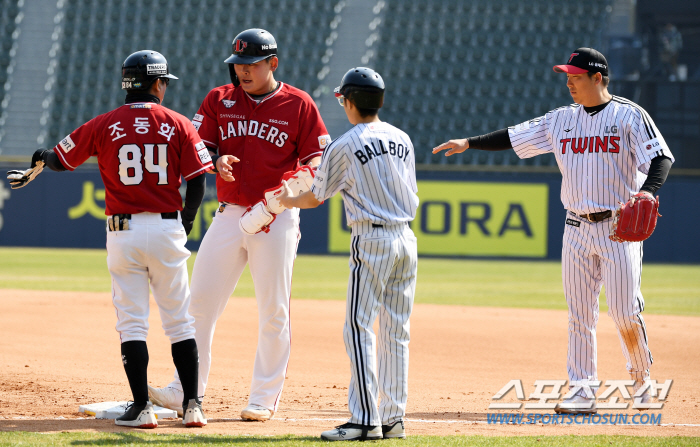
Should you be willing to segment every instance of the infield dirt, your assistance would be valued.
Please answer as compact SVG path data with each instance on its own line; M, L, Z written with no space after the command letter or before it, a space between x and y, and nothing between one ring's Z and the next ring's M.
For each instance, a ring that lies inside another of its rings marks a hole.
M534 382L539 379L566 379L567 316L565 311L467 307L417 304L411 319L409 394L406 428L408 434L523 435L612 434L643 436L700 436L700 372L700 317L645 315L654 362L652 377L661 382L672 378L673 385L663 409L652 411L662 415L662 426L542 425L487 425L486 415L493 396L511 379L521 379L526 396L535 391ZM116 320L110 294L0 290L0 431L126 431L110 421L92 419L78 412L79 405L96 402L129 400L130 393L121 362L118 334L114 330ZM257 341L257 309L253 298L232 298L218 323L213 348L213 365L203 409L211 422L202 429L184 429L179 420L161 420L158 433L283 434L316 435L346 420L349 365L342 338L345 302L292 299L292 353L280 407L271 422L241 422L240 410L246 405ZM599 374L601 379L628 379L617 333L610 318L602 314L598 329ZM168 339L164 338L156 305L151 300L149 383L162 387L171 380L173 369ZM504 401L517 402L512 390ZM637 410L629 409L621 412L635 414Z

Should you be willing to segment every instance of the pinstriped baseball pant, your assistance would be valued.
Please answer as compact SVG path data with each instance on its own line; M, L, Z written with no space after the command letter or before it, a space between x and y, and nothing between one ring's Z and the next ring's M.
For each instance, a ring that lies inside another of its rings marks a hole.
M351 379L348 398L351 415L350 422L365 425L391 424L404 418L406 409L408 386L409 338L409 321L414 299L417 270L417 242L412 230L405 224L376 228L360 223L353 225L348 292L344 338L347 352L351 362ZM372 323L379 317L379 335L375 336Z
M565 224L562 254L562 277L568 307L569 329L567 369L570 382L575 383L588 380L597 380L597 352L596 329L599 316L599 294L604 283L608 314L613 320L617 328L628 372L637 380L648 376L648 372L653 360L648 344L645 324L641 314L644 308L644 300L640 290L642 267L643 242L628 242L620 243L609 240L611 219L596 223L591 223L567 212L567 220L579 222L579 226Z

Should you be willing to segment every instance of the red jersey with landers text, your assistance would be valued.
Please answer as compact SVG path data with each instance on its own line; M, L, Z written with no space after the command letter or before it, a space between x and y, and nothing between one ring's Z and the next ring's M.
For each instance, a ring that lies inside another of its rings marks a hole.
M669 147L648 113L638 105L622 97L613 96L610 102L588 111L582 105L574 104L556 109L540 117L508 128L509 136L515 152L522 159L546 153L554 154L562 175L561 199L565 208L577 214L587 214L616 209L619 203L626 203L629 198L638 192L646 179L651 159L663 155L674 159Z
M213 169L209 152L189 120L180 114L155 103L136 103L125 105L91 120L74 131L53 148L65 167L72 171L91 156L97 156L101 176L105 186L106 214L135 214L143 212L161 213L182 210L182 200L179 190L182 176L187 180Z
M237 88L230 84L212 89L204 100L193 122L205 144L218 151L218 155L235 155L240 161L233 164L234 182L225 182L217 175L217 193L219 201L249 206L263 199L265 190L279 185L282 176L286 171L295 170L298 164L304 164L314 157L320 156L330 140L328 133L316 105L308 94L294 87L282 83L276 91L259 102L254 101L242 88Z

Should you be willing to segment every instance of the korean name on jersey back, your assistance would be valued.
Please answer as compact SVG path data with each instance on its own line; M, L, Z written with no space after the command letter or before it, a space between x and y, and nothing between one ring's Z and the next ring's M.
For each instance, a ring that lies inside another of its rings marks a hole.
M229 121L225 126L220 124L219 129L222 142L230 138L238 138L247 136L251 137L254 136L271 143L279 147L283 147L289 136L286 132L282 131L277 127L268 123L264 123L254 120L239 120L235 121Z
M382 140L378 140L379 147L378 149L372 141L369 145L365 145L363 150L358 150L353 153L363 166L371 159L385 155L395 156L405 162L410 152L409 148L401 143L396 143L390 140L388 142L386 147Z
M561 151L562 154L566 154L567 150L571 153L575 154L594 153L604 152L605 153L619 153L620 149L619 140L620 142L620 136L606 136L602 137L598 136L592 136L590 137L577 137L561 139L560 141Z

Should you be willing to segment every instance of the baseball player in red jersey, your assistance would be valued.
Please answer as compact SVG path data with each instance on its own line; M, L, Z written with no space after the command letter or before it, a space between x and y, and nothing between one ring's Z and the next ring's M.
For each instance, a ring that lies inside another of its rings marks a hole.
M213 168L210 154L189 120L183 116L160 105L170 80L177 78L169 73L167 61L159 52L145 50L134 53L125 60L122 69L122 89L127 91L125 105L91 120L72 132L51 150L39 150L34 153L31 170L7 172L13 188L23 187L40 172L44 165L56 171L74 170L91 156L96 156L106 191L107 237L107 264L112 278L113 300L118 320L116 328L120 335L122 359L133 397L133 403L116 421L117 425L144 428L157 428L157 421L147 391L149 285L159 309L163 327L172 344L172 355L183 384L183 425L201 427L207 424L197 397L198 351L194 336L193 319L188 312L190 297L186 262L190 254L184 245L205 191L204 173ZM184 210L179 190L182 176L188 182Z
M285 172L294 170L299 164L317 165L330 138L316 106L307 93L274 79L274 73L278 66L277 45L272 35L263 29L249 29L238 34L233 42L233 54L225 61L229 66L232 83L212 89L204 100L193 122L204 142L212 152L219 175L217 179L217 193L220 206L202 241L193 270L190 312L195 319L196 338L200 351L199 397L204 395L211 364L211 345L217 320L222 313L246 264L250 266L254 284L259 316L258 344L248 405L240 414L244 420L269 420L278 407L290 353L291 339L289 308L293 264L299 239L299 209L281 211L262 231L250 235L239 222L248 209L265 199L265 190L278 187ZM149 387L149 395L154 402L176 410L182 399L182 384L176 373L175 380L163 389Z
M598 296L604 283L610 316L616 325L635 397L633 406L639 410L650 408L649 370L653 360L648 345L646 326L641 314L644 308L644 299L640 289L642 265L642 241L615 242L612 233L614 211L620 202L647 200L655 201L653 196L664 183L673 161L670 149L647 112L635 103L608 93L608 62L600 52L589 48L580 48L571 54L566 64L554 66L554 71L566 73L568 88L575 104L552 110L543 116L512 127L481 136L449 141L433 149L433 153L448 149L447 156L473 148L487 150L504 150L512 147L520 158L527 158L546 153L554 153L562 175L561 199L567 211L562 252L562 278L569 311L569 331L567 367L571 389L564 401L555 408L556 413L597 413L595 394L598 387L596 327L599 315Z

